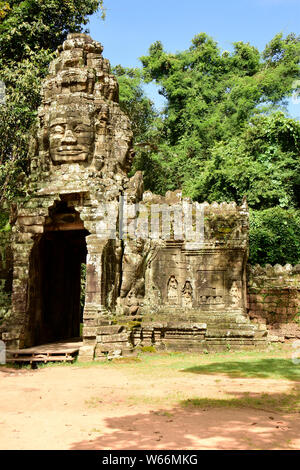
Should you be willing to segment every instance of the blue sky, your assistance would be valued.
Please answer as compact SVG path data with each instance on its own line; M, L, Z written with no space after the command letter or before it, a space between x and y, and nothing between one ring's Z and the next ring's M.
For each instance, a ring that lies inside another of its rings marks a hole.
M157 40L161 41L167 51L174 52L186 49L190 46L191 40L198 33L205 32L214 38L223 50L231 50L232 43L238 41L249 42L260 50L279 32L286 34L293 32L299 35L300 0L153 0L149 1L137 0L103 0L107 9L106 18L104 23L98 14L92 16L90 21L89 28L91 36L103 44L104 48L104 56L109 59L112 65L121 64L128 67L140 66L139 57L146 54L151 44ZM289 110L292 116L300 119L300 99L298 104L291 104ZM148 92L158 105L161 104L152 86Z

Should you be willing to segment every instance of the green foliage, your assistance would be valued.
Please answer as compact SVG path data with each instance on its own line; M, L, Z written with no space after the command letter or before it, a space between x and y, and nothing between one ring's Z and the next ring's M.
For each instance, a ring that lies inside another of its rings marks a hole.
M57 48L64 40L69 32L80 32L88 22L88 16L100 9L104 13L103 0L50 0L46 2L42 0L13 0L9 1L0 1L0 80L6 84L6 104L0 104L0 185L1 189L0 204L5 200L10 200L22 194L22 182L29 171L28 155L28 144L30 130L35 123L37 110L40 103L40 93L41 83L48 70L48 64L54 56Z
M299 78L299 61L300 43L298 38L291 34L285 38L278 34L267 46L262 54L248 43L236 42L232 53L221 51L214 40L202 32L192 40L192 45L188 50L174 54L165 52L161 43L157 42L150 47L148 56L141 57L146 82L154 80L161 87L160 92L168 101L165 115L160 128L160 140L156 140L156 147L143 158L139 157L138 168L144 171L146 176L145 180L152 183L150 189L161 192L181 186L186 194L200 201L207 199L207 191L214 176L211 171L217 170L213 184L214 188L209 192L208 197L239 200L249 182L249 193L256 189L251 186L251 179L260 171L259 162L253 171L248 168L252 164L251 160L258 160L259 153L263 154L276 165L283 154L288 153L287 158L292 159L299 147L299 127L290 120L286 121L278 115L270 117L270 121L257 119L284 106L285 99L292 94L294 80ZM249 154L248 163L243 161L249 171L240 187L238 181L231 183L234 171L227 167L228 181L223 191L223 178L222 169L218 172L224 162L228 160L227 166L235 165L234 159L241 161L245 148ZM250 151L247 146L251 139L251 126L255 127L257 145L264 143L264 133L269 132L267 145ZM268 202L269 205L280 199L296 199L295 194L275 194L275 189ZM285 144L294 132L296 141L288 144L288 150ZM292 171L295 162L289 161L286 166ZM253 194L253 199L259 199L261 194ZM153 170L158 178L153 182ZM276 148L270 148L271 142Z
M299 206L300 198L299 194L300 184L300 162L299 158L300 142L300 123L284 116L283 112L275 112L268 116L257 116L251 119L240 135L234 136L228 141L216 143L211 150L211 158L203 166L202 171L195 175L186 175L185 188L190 195L198 199L210 202L216 201L220 202L233 200L240 202L245 194L249 204L253 209L268 208L278 205L285 208Z
M0 1L0 21L2 21L8 14L11 9L9 3L5 1Z
M29 163L27 159L29 132L35 121L38 106L40 103L40 90L42 79L46 75L48 68L48 64L54 54L45 50L41 50L37 52L28 51L29 57L20 62L8 61L5 67L4 62L0 54L0 79L6 84L6 105L0 105L0 186L2 189L0 199L0 204L4 198L9 200L21 194L22 190L22 186L23 176L29 172Z
M10 231L11 228L9 222L9 216L7 212L3 210L1 210L0 213L0 233L2 232L6 232Z
M284 209L278 206L273 208L257 211L252 210L250 213L250 255L249 262L252 264L259 264L264 265L268 263L273 265L278 263L283 265L287 263L294 264L300 263L300 209Z
M112 70L117 77L119 85L119 100L121 109L130 117L132 127L134 148L136 153L133 165L132 174L140 169L144 169L144 181L148 189L152 189L153 183L157 186L159 183L158 181L161 177L161 186L163 187L165 183L165 179L160 170L160 160L156 164L154 151L158 149L159 144L163 142L163 136L161 132L163 127L163 123L160 115L155 109L152 101L147 97L143 88L144 83L141 69L124 68L119 65ZM152 176L155 175L155 184Z
M119 65L112 69L112 71L117 77L119 85L119 100L121 109L130 117L135 143L140 142L142 138L144 142L146 137L149 132L156 115L152 101L148 98L146 96L143 89L143 82L141 69L135 68L125 68Z
M63 41L69 32L78 32L82 31L82 25L88 24L88 17L99 9L103 7L103 0L27 0L12 0L5 2L1 2L7 4L1 9L0 3L0 42L1 58L7 60L13 60L18 63L28 57L28 52L42 49L47 50L55 50Z
M250 247L250 262L263 264L270 263L296 263L300 261L299 205L300 201L300 123L284 114L287 98L292 94L295 80L299 79L300 38L292 34L284 38L282 34L277 34L270 42L262 53L248 43L234 42L233 52L221 51L215 41L202 32L194 38L189 49L175 54L166 52L159 41L151 45L148 55L141 58L146 82L154 81L161 87L160 92L167 100L166 110L154 139L154 145L138 151L134 167L144 172L145 187L161 194L168 190L183 189L184 194L200 202L241 201L245 195L251 208Z

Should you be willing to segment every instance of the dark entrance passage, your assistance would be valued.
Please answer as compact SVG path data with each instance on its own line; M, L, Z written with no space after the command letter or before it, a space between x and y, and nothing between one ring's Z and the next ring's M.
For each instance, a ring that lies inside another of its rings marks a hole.
M87 248L85 238L89 233L85 230L46 231L36 242L31 255L29 306L29 322L25 347L79 337L82 320L82 309L81 305L82 295L81 279L82 265L86 263Z

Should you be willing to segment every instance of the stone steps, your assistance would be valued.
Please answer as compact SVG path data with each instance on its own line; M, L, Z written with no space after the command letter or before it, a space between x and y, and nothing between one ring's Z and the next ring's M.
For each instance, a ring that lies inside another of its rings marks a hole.
M165 309L164 312L138 317L119 316L114 319L118 324L110 327L98 327L97 344L95 351L96 355L99 359L107 355L113 355L115 350L119 354L126 355L133 352L137 347L152 346L159 350L203 352L208 351L220 351L265 348L267 344L267 333L264 327L251 323L250 319L241 311L227 312L193 312L188 314L182 309L174 314L170 315L170 311ZM121 331L117 331L118 325L123 325Z

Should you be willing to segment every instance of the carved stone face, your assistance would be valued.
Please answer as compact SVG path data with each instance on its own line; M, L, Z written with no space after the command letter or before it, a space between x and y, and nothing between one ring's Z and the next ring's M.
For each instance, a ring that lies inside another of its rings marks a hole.
M94 126L91 117L88 113L86 108L77 109L75 113L72 107L68 113L68 108L64 108L63 112L58 112L50 114L49 135L50 154L54 163L69 163L86 161L93 152L94 138Z

